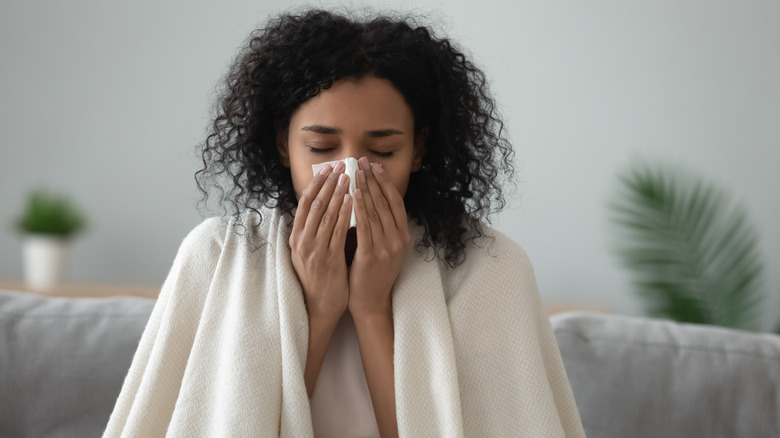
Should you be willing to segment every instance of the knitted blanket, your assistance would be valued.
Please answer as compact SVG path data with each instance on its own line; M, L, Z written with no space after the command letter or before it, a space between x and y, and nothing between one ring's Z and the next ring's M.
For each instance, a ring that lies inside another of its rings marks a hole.
M262 219L250 210L239 219L247 230L257 229L267 243L257 250L233 229L233 218L208 218L192 230L182 242L139 344L103 437L277 437L304 438L313 436L310 408L304 378L308 341L308 320L301 287L290 259L288 220L275 209L262 209ZM498 231L486 229L494 239L483 238L468 247L464 263L452 270L428 253L418 253L412 245L392 292L394 327L394 380L399 437L585 437L551 325L540 300L532 267L523 249ZM421 228L410 221L409 228L413 243L423 235Z

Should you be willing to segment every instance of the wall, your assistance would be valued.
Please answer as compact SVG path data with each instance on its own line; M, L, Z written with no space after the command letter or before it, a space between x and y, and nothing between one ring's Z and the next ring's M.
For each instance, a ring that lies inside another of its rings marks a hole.
M416 10L469 50L488 75L516 149L520 191L510 207L498 217L497 227L524 246L534 263L544 299L590 302L628 313L640 313L640 304L631 292L628 279L611 254L607 203L616 189L616 175L634 154L678 162L724 185L747 208L759 232L767 268L765 324L776 321L780 308L780 207L775 191L780 181L776 168L780 161L780 50L780 3L768 1L739 2L669 1L639 3L553 1L549 2L467 2L422 2ZM110 2L31 2L15 0L0 4L0 227L0 279L21 279L20 239L8 229L28 189L40 183L70 192L89 214L93 226L74 245L70 273L73 281L161 285L183 236L202 219L194 204L199 198L192 176L200 164L193 147L203 139L215 87L246 35L269 15L299 3L234 1ZM411 3L387 2L386 6L407 9Z

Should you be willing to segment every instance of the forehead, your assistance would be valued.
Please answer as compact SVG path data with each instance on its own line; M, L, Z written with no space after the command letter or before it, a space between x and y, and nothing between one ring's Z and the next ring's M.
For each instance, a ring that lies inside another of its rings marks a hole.
M291 131L297 131L302 127L313 123L347 129L354 127L361 129L386 129L390 128L409 129L413 126L413 116L410 108L401 94L389 80L372 77L367 77L359 80L345 79L334 82L330 88L324 89L314 97L303 103L292 115L290 121Z

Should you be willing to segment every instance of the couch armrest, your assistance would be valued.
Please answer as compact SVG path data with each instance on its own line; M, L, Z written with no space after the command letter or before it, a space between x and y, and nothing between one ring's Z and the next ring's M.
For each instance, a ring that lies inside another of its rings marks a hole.
M552 316L551 321L586 433L589 438L610 437L673 437L780 437L780 336L739 331L710 326L677 323L647 318L579 312Z
M144 328L154 306L155 300L125 297L105 298L53 298L18 292L0 290L0 436L7 437L25 436L68 437L100 437L105 428Z

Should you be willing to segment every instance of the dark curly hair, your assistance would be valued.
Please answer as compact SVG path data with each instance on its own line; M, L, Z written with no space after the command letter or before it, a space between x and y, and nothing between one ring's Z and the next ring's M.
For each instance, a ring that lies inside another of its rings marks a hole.
M199 146L204 167L194 175L205 201L209 194L200 183L226 173L228 193L217 183L223 200L231 200L235 216L261 205L293 215L297 204L290 169L283 165L277 148L276 127L288 127L292 113L303 103L342 78L358 79L373 76L389 80L405 98L413 113L415 133L427 126L429 130L421 169L411 174L404 201L408 215L424 227L424 237L416 243L417 250L434 247L437 255L452 268L463 261L467 242L483 235L482 219L490 223L490 216L505 206L502 181L511 181L513 153L495 104L489 93L485 76L450 40L435 37L427 27L415 25L414 18L394 18L384 15L363 22L322 10L309 10L299 14L285 14L271 19L265 28L255 30L238 54L225 79L226 87L218 97L216 115L205 142Z

